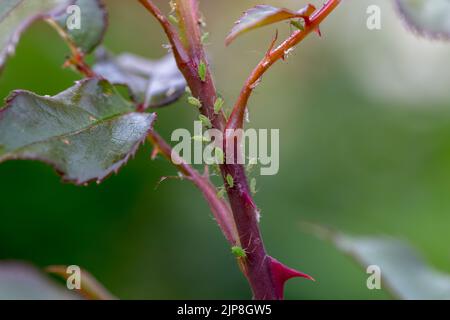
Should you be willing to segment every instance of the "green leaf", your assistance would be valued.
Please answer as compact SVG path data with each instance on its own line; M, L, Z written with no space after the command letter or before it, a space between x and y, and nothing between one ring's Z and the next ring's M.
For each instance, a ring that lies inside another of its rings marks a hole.
M30 265L16 262L2 262L0 265L0 300L78 300L82 298L75 291L71 291L51 279L44 273Z
M64 38L80 49L83 53L91 53L102 41L108 25L108 15L102 0L75 0L77 1L73 4L79 7L80 11L80 28L73 28L69 29L68 22L70 23L71 19L74 15L75 11L69 13L65 12L57 17L50 19L56 22L58 26L58 30L62 33Z
M395 0L400 13L410 28L419 34L428 37L436 39L450 39L450 0Z
M35 21L54 17L64 12L68 5L73 4L74 0L41 0L37 1L15 0L2 0L0 3L0 69L2 69L8 57L14 54L16 46L22 33Z
M51 164L57 171L63 175L63 179L78 184L83 184L93 180L101 181L113 172L117 172L135 152L140 144L145 140L155 118L155 114L134 113L133 106L125 100L121 96L112 85L105 80L93 79L87 79L53 97L43 97L27 91L14 91L6 102L6 106L0 110L0 162L16 159L38 160Z
M428 264L425 261L412 247L403 241L388 237L358 237L350 236L321 227L317 226L312 226L313 230L316 235L329 241L337 247L338 249L352 257L365 268L371 265L375 265L379 267L381 271L381 283L387 289L396 297L403 299L450 299L450 275L436 270Z
M238 36L248 31L282 21L297 18L307 18L315 11L315 7L311 5L308 5L304 8L296 12L288 9L274 7L267 5L258 5L245 12L243 16L237 21L226 39L226 44L228 45Z
M125 85L130 89L134 99L139 103L143 103L143 109L161 107L172 103L179 99L185 93L186 87L186 82L182 74L178 69L176 62L172 54L167 55L161 59L157 60L150 60L127 53L114 57L102 48L96 51L97 61L93 68L94 72L114 84Z

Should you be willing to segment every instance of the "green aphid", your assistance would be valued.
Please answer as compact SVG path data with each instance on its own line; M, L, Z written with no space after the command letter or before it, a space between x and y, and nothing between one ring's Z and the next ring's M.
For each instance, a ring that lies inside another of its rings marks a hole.
M218 164L214 164L210 166L212 169L212 175L220 176L221 174L220 166Z
M223 150L219 147L215 147L214 151L215 159L217 164L223 164L224 162L224 154Z
M208 117L207 117L203 115L199 115L199 119L206 128L211 128L212 126L212 124Z
M223 187L218 188L217 195L217 196L219 199L223 199L225 195L226 191L225 187L221 186Z
M169 20L172 24L177 25L179 24L179 20L173 15L169 15L168 18Z
M289 23L291 23L291 25L302 31L304 31L304 25L302 24L303 23L297 20L293 20Z
M237 258L241 258L240 259L248 257L246 252L242 247L238 246L233 246L231 249L232 254Z
M201 108L202 106L202 104L200 100L194 97L190 96L187 100L189 104L190 104L198 108Z
M252 194L256 194L257 190L256 189L256 185L257 183L256 178L252 178L250 182L250 192L251 190Z
M214 104L214 110L215 114L219 114L222 109L224 104L224 100L220 97L217 97L217 98Z
M207 32L206 32L202 34L201 39L201 43L204 44L205 44L209 37L209 33Z
M204 82L206 81L206 77L207 69L206 65L204 61L201 61L198 67L198 74L202 82Z
M229 174L227 174L226 179L227 183L229 187L229 188L233 188L234 186L234 181L233 177Z

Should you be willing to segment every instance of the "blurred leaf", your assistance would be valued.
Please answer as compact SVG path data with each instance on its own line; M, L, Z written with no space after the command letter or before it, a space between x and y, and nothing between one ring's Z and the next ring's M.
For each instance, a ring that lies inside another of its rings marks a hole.
M154 61L143 58L127 53L114 57L103 49L97 51L97 62L93 68L95 72L114 84L119 84L128 86L137 102L142 103L144 109L161 107L173 103L184 94L186 86L186 81L178 68L175 59L171 53L159 60Z
M246 11L242 17L237 21L226 39L226 44L228 45L238 36L248 31L281 21L297 18L307 18L315 11L315 7L309 4L304 8L298 11L294 11L283 8L278 8L266 5L258 5Z
M101 181L113 172L117 172L135 152L140 144L144 141L155 117L154 115L133 112L133 106L125 101L112 85L105 80L87 79L53 97L43 97L27 91L15 91L7 100L6 107L0 110L0 162L15 159L27 159L43 161L50 164L63 175L64 180L79 184L83 184L93 180Z
M57 23L58 29L62 34L64 38L71 42L74 46L79 48L83 53L91 53L102 41L108 25L108 17L106 9L102 0L77 0L74 4L80 8L80 29L74 28L69 30L68 25L69 17L77 12L75 11L69 13L66 12L52 19Z
M15 262L2 262L0 265L0 300L15 300L19 299L24 300L77 300L82 298L79 295L67 289L53 281L43 273L37 269L29 265Z
M318 226L314 225L307 228L312 231L319 237L327 240L334 244L338 249L352 257L365 268L372 265L378 266L381 271L381 282L383 287L396 297L409 300L424 299L450 299L450 275L436 270L426 263L423 258L410 246L405 242L389 237L353 237Z
M80 293L87 298L91 300L116 300L117 298L112 295L92 274L85 270L80 270L81 274L80 281L81 279L81 286ZM45 269L47 272L56 274L66 280L72 275L67 272L68 268L67 266L51 266Z
M395 0L398 8L408 25L415 31L421 35L428 36L428 37L441 39L443 38L448 39L450 36L450 0Z
M2 0L0 3L0 69L3 67L6 61L7 57L13 55L17 44L22 33L36 20L51 18L64 11L67 6L73 3L74 0L46 0L34 1L12 0Z

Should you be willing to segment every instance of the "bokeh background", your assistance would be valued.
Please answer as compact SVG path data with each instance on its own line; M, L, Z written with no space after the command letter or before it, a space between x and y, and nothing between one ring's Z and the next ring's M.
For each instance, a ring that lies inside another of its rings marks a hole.
M287 285L286 294L287 299L381 299L390 297L383 291L367 290L365 271L329 245L304 232L299 224L305 220L327 225L355 235L391 235L409 241L439 270L450 272L449 228L450 220L450 44L422 39L407 31L388 0L347 0L322 26L323 37L311 36L298 47L286 62L278 63L266 76L250 102L250 127L279 128L281 137L280 173L275 176L258 177L258 192L256 200L262 211L261 227L268 251L280 260L314 276L318 281L291 280ZM47 165L27 161L3 163L0 167L0 259L29 261L40 267L57 264L75 264L89 270L117 296L126 299L246 299L250 297L249 289L199 192L189 182L167 181L155 190L160 176L175 174L174 169L163 160L150 161L151 147L147 144L123 170L100 185L78 187L61 183L59 178ZM208 48L218 87L229 105L235 99L246 76L264 53L277 27L282 37L288 35L289 26L285 24L265 28L243 36L226 49L223 41L229 29L244 9L259 3L264 3L297 9L307 3L301 0L276 1L272 0L202 0L202 7L210 34ZM27 32L0 79L0 99L5 98L11 90L21 88L52 95L70 86L79 76L61 68L68 50L55 32L44 23L38 23ZM167 42L155 21L134 1L106 0L110 16L110 26L104 43L115 53L129 51L150 58L159 58L167 52L161 45ZM184 100L159 112L157 127L167 138L176 127L192 128L196 113ZM368 4L378 4L382 10L382 30L369 32L366 26ZM318 6L322 1L310 1Z

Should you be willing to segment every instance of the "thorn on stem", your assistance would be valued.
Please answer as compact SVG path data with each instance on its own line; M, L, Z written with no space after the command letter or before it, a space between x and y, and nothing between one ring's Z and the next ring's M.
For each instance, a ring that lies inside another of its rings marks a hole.
M290 268L281 263L277 260L269 256L270 266L275 288L274 288L278 297L282 299L283 297L284 286L286 281L292 278L298 277L305 278L310 280L315 281L312 277L306 274Z
M270 54L274 48L277 40L278 38L278 29L277 29L275 34L274 38L273 38L268 50L266 53L266 57L269 58Z
M155 146L152 151L151 156L151 160L155 160L160 152L160 149L156 146Z

